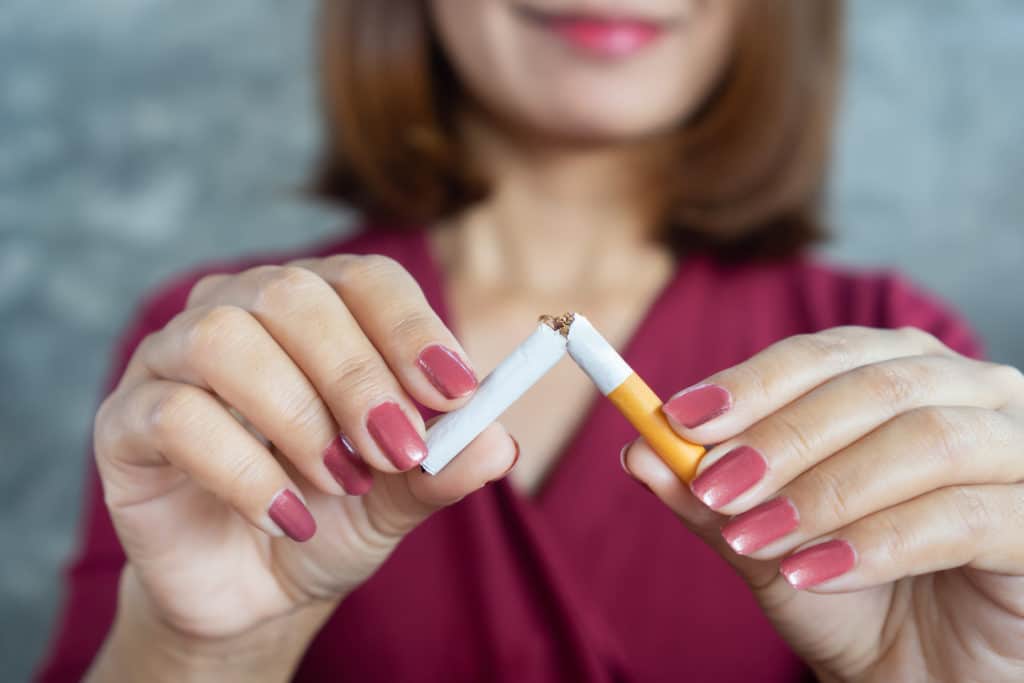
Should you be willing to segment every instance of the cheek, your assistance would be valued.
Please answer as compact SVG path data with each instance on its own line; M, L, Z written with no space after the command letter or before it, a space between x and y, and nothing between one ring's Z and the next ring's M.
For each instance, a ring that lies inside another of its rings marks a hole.
M623 60L599 61L576 55L556 38L523 25L503 0L432 0L434 18L446 55L469 93L493 113L516 126L564 139L611 140L644 136L678 125L699 105L717 77L730 52L735 21L732 0L704 3L705 9L692 23L668 34L639 54Z

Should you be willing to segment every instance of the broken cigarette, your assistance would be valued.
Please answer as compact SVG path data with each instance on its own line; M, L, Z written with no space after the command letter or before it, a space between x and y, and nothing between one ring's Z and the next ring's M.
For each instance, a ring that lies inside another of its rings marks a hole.
M465 405L443 416L428 429L426 439L428 455L421 464L423 470L432 475L436 474L543 376L566 354L567 337L543 321L535 331L485 378Z
M557 363L567 352L599 389L640 433L656 453L681 480L691 483L705 449L678 436L669 424L661 409L662 401L582 314L567 313L560 316L543 316L537 330L488 375L465 405L441 418L427 432L428 457L420 464L422 469L432 475L437 474L463 449Z
M564 314L555 319L567 330L569 354L594 383L637 430L655 452L680 479L688 483L692 481L705 448L685 440L672 429L661 409L663 403L654 392L633 370L610 344L582 314Z

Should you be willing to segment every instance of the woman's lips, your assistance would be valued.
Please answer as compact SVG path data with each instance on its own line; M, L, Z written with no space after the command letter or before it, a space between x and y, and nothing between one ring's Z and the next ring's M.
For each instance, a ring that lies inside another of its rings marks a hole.
M546 13L522 7L524 16L533 24L551 32L575 50L587 55L606 59L626 57L636 53L659 38L666 29L664 22L626 17L620 17Z
M578 17L561 17L548 20L548 24L552 31L576 49L599 57L624 57L634 54L658 38L662 32L662 28L655 23L629 19L613 19Z

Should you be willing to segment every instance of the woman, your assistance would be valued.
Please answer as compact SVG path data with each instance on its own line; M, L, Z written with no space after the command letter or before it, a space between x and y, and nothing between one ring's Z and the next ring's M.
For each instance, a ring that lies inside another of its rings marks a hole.
M122 345L116 383L95 421L96 471L82 550L71 570L68 606L43 680L209 680L797 681L1021 680L1024 676L1024 550L1017 539L1024 511L1024 381L1016 370L970 359L980 350L960 320L892 275L846 273L802 258L800 250L820 234L815 207L823 181L837 67L840 7L837 1L566 0L340 0L323 5L321 54L328 142L318 190L365 211L364 234L299 254L189 273L150 299ZM462 405L484 375L531 329L539 313L583 310L668 401L663 409L683 438L714 445L691 487L680 482L569 363L560 366L435 478L422 473L424 418Z

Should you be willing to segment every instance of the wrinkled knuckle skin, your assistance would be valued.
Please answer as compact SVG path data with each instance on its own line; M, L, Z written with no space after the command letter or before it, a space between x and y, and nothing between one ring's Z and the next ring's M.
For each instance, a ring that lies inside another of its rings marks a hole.
M361 356L353 356L343 360L332 373L333 377L331 383L332 395L339 400L350 401L359 396L373 393L379 390L379 364L372 358Z
M964 453L974 439L971 426L953 410L941 407L931 406L914 410L906 414L906 425L914 436L914 441L923 452L919 455L925 460L935 461L935 467L940 471L949 471L949 468L958 468L964 460Z
M322 404L317 395L311 392L301 391L288 396L284 396L278 400L282 423L285 429L290 432L304 432L313 428L324 421L325 416Z
M203 403L202 390L188 385L180 384L166 389L153 403L150 409L147 422L149 430L158 443L165 443L182 438L189 426L201 412Z
M995 516L992 508L981 493L969 486L960 486L952 488L951 492L958 517L968 538L976 538L984 536L992 530L995 523Z
M911 405L917 397L922 379L915 371L905 364L901 365L887 362L862 367L855 371L866 394L872 400L897 410L902 406Z
M206 310L193 321L185 339L185 355L191 367L202 369L214 362L225 349L239 348L251 332L252 319L249 313L242 309L234 306L220 305Z
M297 301L313 293L321 293L326 285L316 274L306 269L292 266L285 266L276 269L263 277L254 294L252 307L254 311L260 314L271 314L293 308Z
M369 255L350 255L337 262L333 263L331 268L332 278L332 284L342 289L357 287L367 289L405 271L393 258L369 253Z
M390 332L391 338L403 341L425 342L430 339L430 335L435 325L435 318L426 312L420 311L414 311L403 314L393 326Z
M871 530L871 535L879 540L882 558L886 564L898 566L912 552L913 542L906 531L888 514L882 514L876 521Z
M187 299L186 308L190 308L216 288L217 285L222 282L228 276L221 274L210 274L199 279L193 286L188 295Z
M839 328L812 334L799 335L794 338L806 351L809 357L818 359L814 362L842 370L849 369L853 363L849 332Z
M825 526L832 528L845 525L852 521L855 511L846 486L843 481L837 478L835 474L825 467L820 466L809 471L811 490L819 510L817 517L825 520Z

